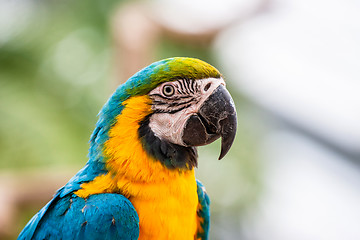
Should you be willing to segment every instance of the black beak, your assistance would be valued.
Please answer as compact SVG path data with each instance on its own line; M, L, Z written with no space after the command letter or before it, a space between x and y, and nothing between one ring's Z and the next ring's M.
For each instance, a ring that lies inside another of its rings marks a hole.
M225 156L231 147L235 137L237 125L237 120L235 106L230 94L222 84L213 91L213 92L203 104L197 114L192 116L188 119L184 129L182 138L184 143L189 146L202 146L211 143L220 137L222 138L221 151L219 158L219 160Z

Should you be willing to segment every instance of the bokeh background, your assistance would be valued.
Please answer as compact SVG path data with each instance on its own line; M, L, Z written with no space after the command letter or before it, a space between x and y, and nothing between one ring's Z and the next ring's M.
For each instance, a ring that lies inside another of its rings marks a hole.
M141 68L156 60L176 56L197 57L215 65L224 75L238 110L238 132L234 145L225 160L216 161L220 149L219 142L199 149L200 160L196 175L205 185L212 202L210 239L279 240L355 240L360 238L360 2L349 0L160 0L145 1L87 0L70 1L32 0L0 0L0 239L15 239L27 222L51 197L53 193L84 165L87 160L88 139L97 120L97 113L116 87Z

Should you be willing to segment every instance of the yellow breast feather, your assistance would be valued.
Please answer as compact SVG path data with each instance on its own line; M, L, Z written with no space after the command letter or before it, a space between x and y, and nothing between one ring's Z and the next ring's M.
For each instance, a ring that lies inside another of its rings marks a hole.
M85 198L92 194L115 192L122 194L130 200L137 211L140 221L140 235L139 239L175 239L194 239L197 226L196 211L198 203L194 170L172 170L167 168L160 162L148 155L144 149L143 145L138 136L138 129L141 122L147 115L151 114L151 100L146 96L136 96L124 101L123 105L125 106L109 133L109 140L106 141L104 148L104 155L107 160L106 167L109 171L107 174L96 177L92 182L82 184L81 189L75 192L78 196Z

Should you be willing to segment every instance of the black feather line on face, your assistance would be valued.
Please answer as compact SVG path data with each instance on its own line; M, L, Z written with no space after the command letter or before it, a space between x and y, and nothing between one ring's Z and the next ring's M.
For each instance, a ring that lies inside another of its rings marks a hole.
M153 99L157 98L161 98L159 100L163 99L163 100L167 101L168 100L180 100L185 99L190 97L192 97L187 95L183 96L174 96L168 97L158 94L150 94L149 97Z
M154 113L164 113L173 114L178 112L182 110L191 106L192 105L191 103L186 105L182 106L177 107L179 108L167 109L164 110L160 109L156 109L155 108Z
M188 105L190 104L191 106L191 103L195 103L196 101L196 99L194 97L190 97L184 101L180 102L182 101L175 101L168 103L168 107L170 108L172 107L176 107L184 105Z
M184 100L183 101L179 101L179 99L166 101L156 100L152 100L152 104L153 106L162 105L167 105L169 108L178 106L182 105L186 105L190 103L196 103L196 98L192 97L193 96L189 96L180 100Z
M149 120L151 115L149 115L141 122L138 131L140 139L146 152L157 160L159 160L163 165L169 169L187 169L191 170L193 167L197 167L197 149L194 147L186 147L171 143L154 135L154 133L149 126Z

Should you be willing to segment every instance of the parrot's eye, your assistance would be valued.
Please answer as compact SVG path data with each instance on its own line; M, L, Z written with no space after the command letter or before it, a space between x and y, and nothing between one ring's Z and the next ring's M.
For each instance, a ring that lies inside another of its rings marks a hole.
M162 90L162 91L164 95L170 97L168 96L172 96L175 92L175 90L174 86L170 85L165 85Z

